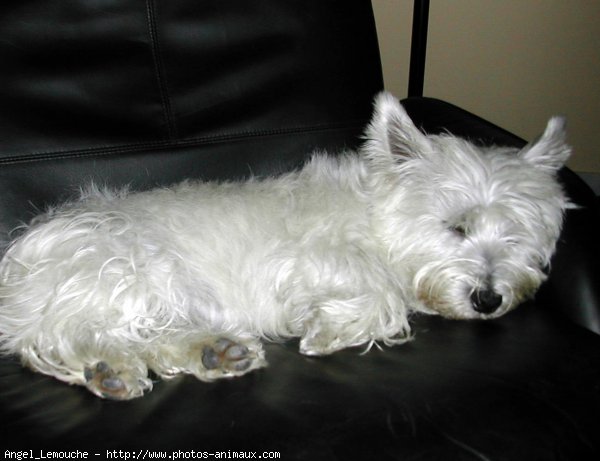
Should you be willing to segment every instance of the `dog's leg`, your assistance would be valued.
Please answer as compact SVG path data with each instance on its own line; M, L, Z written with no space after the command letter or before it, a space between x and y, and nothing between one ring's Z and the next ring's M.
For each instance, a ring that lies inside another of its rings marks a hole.
M90 345L91 341L82 342L68 341L64 338L61 350L57 347L52 348L42 342L23 345L20 356L23 364L33 370L55 378L66 383L85 387L92 393L103 398L115 400L127 400L142 396L146 392L152 390L153 385L148 376L148 370L145 358L141 356L139 351L135 351L135 344L124 343L110 347L99 347Z
M147 391L152 390L152 382L147 376L147 367L159 376L168 379L180 374L191 374L204 381L211 381L219 378L240 376L252 370L265 366L264 352L261 344L256 338L234 339L224 336L210 336L201 340L193 340L188 337L155 345L146 351L144 358L137 363L127 363L114 359L99 360L86 366L83 373L85 380L84 385L94 394L104 398L115 400L126 400L142 396Z

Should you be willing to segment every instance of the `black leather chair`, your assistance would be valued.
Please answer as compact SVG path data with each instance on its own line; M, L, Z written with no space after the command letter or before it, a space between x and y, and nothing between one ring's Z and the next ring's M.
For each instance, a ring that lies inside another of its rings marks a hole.
M356 146L371 112L372 96L383 87L371 3L360 0L153 1L32 0L25 2L5 2L0 8L0 224L3 235L43 208L73 195L81 185L92 180L109 185L144 189L188 178L227 179L276 174L299 166L313 148L336 150ZM566 189L581 209L569 211L550 277L535 300L494 322L460 322L425 316L414 319L416 340L406 345L360 354L361 350L347 350L322 359L299 356L296 343L266 346L270 367L237 379L205 384L188 377L159 383L147 397L128 402L102 401L87 392L21 368L16 358L0 359L0 447L6 459L17 450L88 450L89 458L149 458L152 450L175 451L187 459L218 451L231 458L235 451L280 453L283 460L391 459L400 460L588 460L599 452L600 419L599 220L593 193L567 168L560 173ZM403 102L414 119L426 131L448 130L483 142L522 145L523 140L446 102L414 96Z

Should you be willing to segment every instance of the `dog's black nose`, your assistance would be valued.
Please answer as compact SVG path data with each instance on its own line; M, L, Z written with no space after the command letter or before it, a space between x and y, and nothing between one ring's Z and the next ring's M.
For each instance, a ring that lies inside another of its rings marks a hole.
M491 289L480 289L473 292L470 297L472 305L475 311L484 314L490 314L497 310L502 303L502 296L498 294Z

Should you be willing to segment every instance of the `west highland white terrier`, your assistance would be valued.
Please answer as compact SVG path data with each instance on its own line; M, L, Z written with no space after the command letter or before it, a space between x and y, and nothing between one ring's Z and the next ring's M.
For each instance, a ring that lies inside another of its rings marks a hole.
M555 176L569 155L562 118L551 118L541 138L522 149L478 146L448 134L426 136L418 129L395 98L384 92L376 98L374 115L361 150L334 156L316 152L301 170L273 178L224 183L187 181L175 186L144 192L112 191L89 187L77 201L54 208L34 220L8 248L0 266L0 340L3 353L19 355L28 367L72 384L81 384L100 397L122 399L136 398L153 387L148 370L165 379L185 372L205 381L240 375L266 365L261 341L300 337L300 353L321 356L347 347L398 344L410 339L409 313L420 312L458 319L487 319L500 316L532 296L543 280L561 228L563 213L569 204Z

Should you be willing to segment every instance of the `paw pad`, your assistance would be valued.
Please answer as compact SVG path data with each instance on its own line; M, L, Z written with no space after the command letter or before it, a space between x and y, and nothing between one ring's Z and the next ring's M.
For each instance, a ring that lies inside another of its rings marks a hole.
M212 343L205 345L202 349L202 364L208 370L220 369L224 371L242 372L250 368L254 357L247 346L235 342L226 338L219 338Z
M101 361L90 367L85 367L84 374L86 385L91 392L103 398L114 400L124 400L136 397L141 396L148 385L144 380L138 380L132 379L125 373L123 374L115 372L106 362Z

